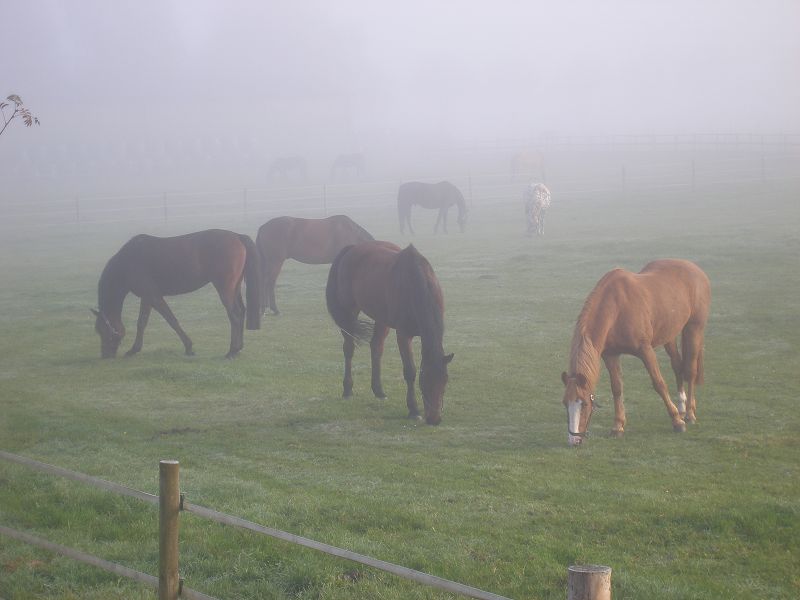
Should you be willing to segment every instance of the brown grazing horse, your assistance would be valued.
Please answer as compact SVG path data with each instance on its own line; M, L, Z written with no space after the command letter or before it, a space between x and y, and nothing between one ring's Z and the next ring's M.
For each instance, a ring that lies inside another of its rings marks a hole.
M282 180L286 180L293 176L299 181L305 181L307 177L307 163L305 159L299 156L277 157L270 165L268 173L269 178L273 179L278 178Z
M345 215L336 215L322 219L309 219L284 216L272 219L260 227L256 239L256 244L261 254L263 274L264 292L262 298L262 312L268 308L275 314L279 314L275 298L275 283L285 260L290 258L306 264L331 264L339 252L346 246L374 239L367 231Z
M121 317L124 299L130 291L141 299L136 338L126 357L141 351L143 341L143 334L152 308L160 313L182 340L187 355L193 355L191 341L180 325L163 297L192 292L210 283L214 285L227 312L231 327L231 341L227 358L237 355L243 347L243 332L246 314L248 329L260 329L260 263L258 251L251 237L224 230L213 229L174 237L161 238L143 234L133 237L108 261L101 275L98 286L98 310L91 309L96 318L95 330L101 336L101 358L114 358L125 332ZM247 283L247 308L242 300L241 285L243 278Z
M342 332L345 362L343 392L345 398L352 396L353 382L351 369L356 339L366 339L369 328L365 322L357 320L361 310L375 321L370 342L372 373L372 391L377 398L386 398L381 383L381 358L388 329L394 327L403 365L403 373L407 387L406 400L410 418L420 419L414 385L417 373L412 351L412 337L421 336L420 388L422 393L426 423L433 425L440 424L443 405L443 396L448 378L447 367L454 354L445 355L443 349L443 295L437 279L428 261L411 245L402 251L398 246L385 241L370 241L346 248L335 258L330 270L326 290L327 308Z
M434 233L438 232L439 225L442 224L444 233L447 233L447 215L450 207L454 205L458 207L458 215L457 222L463 234L467 218L467 208L462 192L454 185L446 180L435 184L416 182L408 182L400 185L397 198L398 214L401 233L405 233L405 227L407 223L410 234L414 234L411 222L411 208L413 204L428 209L435 209L439 211L434 229Z
M604 361L610 376L615 408L615 419L612 435L622 436L626 421L625 416L620 354L629 354L640 358L648 371L653 385L665 404L675 431L685 432L685 421L692 423L696 420L695 386L703 382L703 356L704 328L708 317L711 297L709 278L696 264L684 260L666 259L650 262L637 274L621 269L614 269L602 277L586 300L575 327L570 353L569 372L562 373L562 380L566 388L563 399L568 415L568 440L571 446L580 444L587 432L594 405L594 394L600 372L600 359ZM673 404L658 365L655 348L662 345L668 351L676 378L680 397L679 409ZM676 337L681 333L681 352L677 350ZM688 398L683 389L684 380L688 385Z

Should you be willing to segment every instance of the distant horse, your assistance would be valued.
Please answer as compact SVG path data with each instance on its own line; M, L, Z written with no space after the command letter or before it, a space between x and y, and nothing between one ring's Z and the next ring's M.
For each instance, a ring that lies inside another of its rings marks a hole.
M250 237L224 230L212 229L174 237L161 238L143 234L133 237L108 261L101 275L98 286L98 310L91 309L96 318L95 330L101 336L101 358L114 358L125 332L121 317L123 302L129 291L141 299L136 338L126 357L142 350L143 334L152 308L162 315L183 342L187 355L193 355L192 344L163 297L193 292L210 282L214 285L227 312L231 327L231 341L227 358L237 355L243 347L243 332L246 314L248 330L260 329L260 263L258 250ZM244 278L247 284L247 308L241 297L241 284Z
M568 440L571 446L580 444L587 432L594 405L594 394L600 372L600 359L604 361L609 373L615 408L613 435L622 436L626 421L625 416L620 354L629 354L640 358L648 371L653 385L665 404L675 431L686 431L685 421L692 423L696 420L695 385L703 383L703 356L704 328L709 314L710 298L710 283L705 273L692 262L675 259L651 261L637 274L621 269L614 269L602 277L588 297L580 314L573 335L570 353L569 372L562 373L562 380L566 388L563 399L568 415ZM654 349L662 345L666 348L676 377L680 399L678 409L671 401L667 387L662 377ZM677 350L676 337L681 333L681 352ZM688 385L688 394L682 389L685 381Z
M531 236L534 234L543 235L545 215L551 204L551 194L548 188L542 183L531 183L523 193L523 199L524 203L527 227L527 235Z
M372 235L345 215L336 215L323 219L310 219L285 216L272 219L259 228L256 240L256 244L261 254L264 289L262 300L262 310L270 309L274 314L279 314L275 299L275 283L285 260L290 258L306 264L330 264L339 252L346 246L374 239Z
M351 175L355 177L362 177L365 172L365 159L363 154L358 153L339 155L333 162L331 170L331 179L336 179L341 177Z
M443 230L447 234L447 216L450 207L454 205L458 206L458 216L457 221L460 229L463 234L467 218L467 207L462 193L456 186L449 182L443 181L438 183L407 182L400 185L397 198L398 214L401 233L405 233L406 223L410 233L414 234L411 222L411 208L413 204L428 209L435 209L439 211L433 233L437 233L441 222Z
M543 157L540 153L526 150L516 154L511 158L510 167L512 178L515 179L522 177L528 178L532 176L544 177L544 162Z
M305 159L299 156L277 157L270 165L268 176L271 178L278 178L285 180L294 177L300 181L305 181L307 176L307 164Z
M385 241L371 241L345 248L335 259L330 270L326 290L327 307L336 324L342 331L345 362L343 393L344 398L352 396L353 383L351 368L356 339L368 338L368 326L357 317L361 310L375 321L370 342L372 373L372 391L377 398L386 398L381 383L381 358L388 329L394 327L403 365L403 372L407 387L406 399L410 418L420 419L414 386L417 373L412 351L412 337L421 336L420 388L422 393L426 423L433 425L440 424L443 405L443 396L448 378L447 367L454 354L445 355L443 349L443 295L437 279L428 261L411 245L402 251L398 246Z

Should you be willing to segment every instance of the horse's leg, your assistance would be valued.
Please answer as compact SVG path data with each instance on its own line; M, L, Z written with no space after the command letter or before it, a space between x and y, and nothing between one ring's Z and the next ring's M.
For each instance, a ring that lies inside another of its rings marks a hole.
M684 419L686 412L686 405L687 397L684 389L683 368L682 358L678 349L676 342L673 340L664 345L664 347L670 359L671 366L675 375L677 387L678 397L677 407L680 415Z
M678 432L685 432L686 426L677 409L670 399L668 389L661 374L656 355L654 349L649 345L644 345L640 350L638 355L643 362L650 376L654 388L661 397L672 421L673 429Z
M407 387L406 401L409 412L408 417L417 420L421 420L414 387L417 373L412 350L412 338L402 334L398 331L396 336L403 366L403 374Z
M687 383L687 403L685 420L690 423L696 423L696 401L695 390L697 383L701 376L700 369L701 369L704 338L703 328L691 324L687 324L684 329L682 334L683 360L683 376Z
M168 323L180 338L185 348L185 354L189 356L195 355L192 349L192 342L188 336L179 324L177 319L167 304L163 297L159 297L151 302L152 306Z
M370 342L371 358L371 382L372 390L375 396L380 399L387 399L383 390L381 380L381 360L384 348L384 342L389 332L389 328L386 324L375 322L373 330L373 334Z
M243 348L243 344L245 317L246 310L245 305L241 296L241 280L236 285L232 286L222 283L214 282L213 284L217 291L221 301L225 308L230 322L231 329L230 346L229 351L226 355L226 358L232 358L238 355Z
M604 355L603 359L609 373L614 404L615 414L614 426L611 433L614 437L619 437L623 436L626 419L624 404L622 372L620 359L620 355Z
M343 398L351 398L353 394L352 361L355 348L355 342L352 336L342 330L343 342L343 352L345 361L344 365L343 386Z
M266 307L264 312L265 314L268 307L275 315L279 314L275 298L275 291L276 281L281 270L284 260L271 258L265 261L264 272L264 302Z
M130 349L126 352L125 356L128 357L137 353L142 349L143 343L143 333L148 321L151 310L151 304L144 299L141 298L139 316L137 322L137 331L134 343Z

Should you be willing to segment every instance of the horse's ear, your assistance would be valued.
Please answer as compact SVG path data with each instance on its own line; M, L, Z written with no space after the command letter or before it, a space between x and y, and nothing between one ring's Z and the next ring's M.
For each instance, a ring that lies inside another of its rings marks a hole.
M568 376L567 372L563 371L561 375L561 379L564 385L566 386L567 384Z
M448 364L452 361L454 357L454 353L451 353L451 354L444 356L444 364Z
M95 310L94 308L90 308L91 313L96 317L99 317L100 315L99 311Z

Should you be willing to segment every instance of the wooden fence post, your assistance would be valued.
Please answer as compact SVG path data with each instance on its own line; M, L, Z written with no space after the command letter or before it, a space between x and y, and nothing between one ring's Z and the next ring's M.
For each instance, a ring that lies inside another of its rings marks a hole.
M611 568L606 566L594 565L573 565L568 568L568 600L611 600Z
M159 464L159 581L158 596L159 600L177 600L179 595L180 583L178 568L179 559L178 550L178 536L180 504L179 471L179 462L174 460L162 460Z

